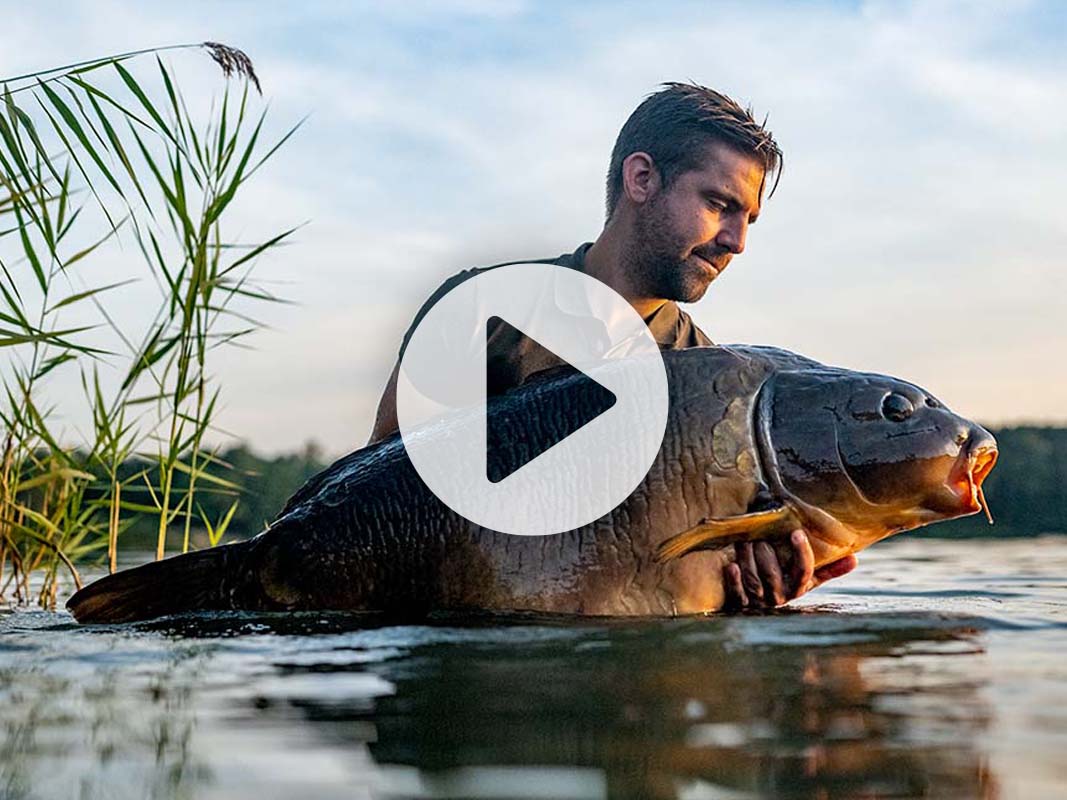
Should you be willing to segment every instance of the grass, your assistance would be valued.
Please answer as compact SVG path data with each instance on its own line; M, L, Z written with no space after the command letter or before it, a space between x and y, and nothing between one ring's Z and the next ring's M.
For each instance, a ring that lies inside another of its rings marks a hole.
M229 242L224 229L237 199L253 176L300 125L265 145L258 77L245 53L215 42L136 51L0 80L0 353L0 411L5 431L0 454L0 597L54 607L62 579L81 586L76 564L85 557L105 557L113 571L118 538L136 521L150 516L156 527L156 558L189 549L191 529L204 527L211 545L222 540L239 501L225 464L207 442L214 431L221 387L207 367L218 347L238 345L263 324L248 314L247 305L283 301L252 279L258 259L290 238L293 228L252 243ZM191 113L174 70L163 61L160 53L200 50L241 83L237 92L228 83L209 113ZM77 374L81 404L93 427L78 441L70 441L52 394L63 371ZM117 311L127 284L143 281L151 276L156 308L147 327L131 330ZM129 273L106 283L93 283L94 275L109 264L113 274L116 248L136 255ZM211 519L197 500L209 492L233 496L226 512ZM102 332L116 346L101 346Z

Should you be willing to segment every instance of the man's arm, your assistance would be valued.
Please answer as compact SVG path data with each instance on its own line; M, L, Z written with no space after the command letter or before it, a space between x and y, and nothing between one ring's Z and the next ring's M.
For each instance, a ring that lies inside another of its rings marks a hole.
M392 371L383 391L378 407L374 425L367 445L369 445L382 440L398 430L398 424L396 404L396 390L400 364L399 359Z
M420 307L402 338L397 361L384 388L379 404L373 428L367 445L372 444L386 438L398 430L399 426L396 405L396 392L399 368L407 345L416 328L436 302L459 284L483 270L469 269L452 276L442 283Z

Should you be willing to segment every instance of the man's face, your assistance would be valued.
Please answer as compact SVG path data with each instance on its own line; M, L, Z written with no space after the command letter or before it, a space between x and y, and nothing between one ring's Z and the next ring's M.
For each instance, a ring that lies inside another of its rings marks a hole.
M710 283L724 270L734 254L740 254L744 249L748 226L754 222L759 212L764 169L759 161L722 144L707 145L702 167L679 175L668 189L658 191L637 208L635 251L632 262L636 290L643 296L694 303L704 295Z

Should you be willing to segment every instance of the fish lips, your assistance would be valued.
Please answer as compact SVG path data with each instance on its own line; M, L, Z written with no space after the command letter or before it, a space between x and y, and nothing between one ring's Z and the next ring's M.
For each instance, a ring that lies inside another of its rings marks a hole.
M985 480L995 466L999 453L995 439L984 429L976 426L960 450L943 486L934 495L928 505L931 509L954 516L962 516L984 511L992 523L992 517L982 489Z

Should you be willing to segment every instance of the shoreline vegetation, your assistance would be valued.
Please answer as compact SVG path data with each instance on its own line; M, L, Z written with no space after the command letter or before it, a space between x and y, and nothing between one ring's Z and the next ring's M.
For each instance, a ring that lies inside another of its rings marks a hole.
M1067 534L1067 427L1041 426L989 427L998 440L1001 451L1000 460L983 487L996 523L991 527L981 514L931 525L914 535L937 538L1026 538L1046 534ZM219 458L232 466L228 477L239 491L240 502L228 528L226 541L235 541L256 535L276 516L287 500L305 480L330 464L316 444L309 442L301 452L266 457L258 455L247 445L238 445L220 452ZM128 533L119 545L145 550L151 542L151 531L142 524ZM208 516L224 513L232 499L228 493L216 492L201 498ZM206 530L199 530L200 541L206 541Z
M1067 488L1061 477L1067 475L1067 427L1022 426L991 429L1001 445L1001 459L984 486L996 521L991 527L981 515L934 524L923 529L918 535L935 538L1028 538L1046 534L1067 534ZM246 444L236 444L217 453L218 461L227 465L230 488L204 491L198 500L210 520L226 514L237 499L225 536L227 542L248 539L265 529L300 485L332 463L317 444L309 441L300 452L263 456ZM149 517L135 519L118 543L118 549L145 552L155 547L155 529ZM209 546L210 538L206 527L193 525L191 541L195 547ZM129 463L121 466L119 476L133 475L145 468L143 464ZM180 492L185 488L179 481L174 488Z
M990 526L981 515L935 524L923 530L920 535L944 538L1012 538L1031 537L1048 533L1067 534L1067 427L1020 425L1003 427L985 426L997 438L1000 454L997 464L982 486L996 524Z
M209 368L216 348L238 345L263 324L249 314L253 306L284 301L253 280L258 258L284 243L295 227L248 242L227 238L231 212L248 181L300 125L270 142L263 130L266 108L251 60L241 51L214 41L135 51L0 79L0 413L6 430L0 448L0 598L54 608L60 579L81 586L76 562L104 556L113 572L119 538L134 526L152 525L156 558L190 549L194 527L205 529L209 545L220 541L238 508L235 487L213 441L227 436L214 425L221 387ZM184 52L206 54L220 68L221 97L200 91L188 104L176 70L161 58ZM211 517L200 502L212 492L230 492L228 507ZM56 404L61 394L65 413L78 406L91 429L74 432Z

